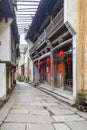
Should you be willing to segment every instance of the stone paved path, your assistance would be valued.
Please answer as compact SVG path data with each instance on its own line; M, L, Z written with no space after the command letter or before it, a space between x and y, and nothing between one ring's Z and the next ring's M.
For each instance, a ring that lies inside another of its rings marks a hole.
M6 104L0 111L0 130L39 130L84 130L82 129L87 130L87 115L86 113L82 113L75 109L68 106L61 102L60 102L49 95L48 95L33 87L28 84L24 83L19 83L15 88L9 100Z

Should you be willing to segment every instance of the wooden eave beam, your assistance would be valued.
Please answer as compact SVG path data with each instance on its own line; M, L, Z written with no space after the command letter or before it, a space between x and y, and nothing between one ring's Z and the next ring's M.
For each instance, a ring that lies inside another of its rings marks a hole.
M18 10L34 10L35 9L36 11L37 7L30 7L28 8L18 8Z
M69 34L69 31L67 31L62 34L52 42L52 45L56 43L63 38Z
M30 6L35 7L36 6L37 8L38 4L28 4L30 3L20 4L20 3L16 5L21 6Z
M29 16L33 15L34 16L36 14L16 14L18 15L25 16L23 15L27 16L25 15Z
M39 3L41 1L39 0L35 0L37 1L33 0L17 0L17 2L34 2Z
M52 49L50 50L55 51L57 49L58 49L66 45L67 45L72 42L72 38L69 39L59 44L55 47Z
M19 12L36 12L33 10L17 10L17 14Z

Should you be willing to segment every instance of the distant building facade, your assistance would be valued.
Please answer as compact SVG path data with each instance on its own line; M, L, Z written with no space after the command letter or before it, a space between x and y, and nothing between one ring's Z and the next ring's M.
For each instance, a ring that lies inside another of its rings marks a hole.
M18 60L18 71L19 79L20 77L22 81L24 81L26 73L25 75L25 52L27 49L27 44L20 44L19 49L20 47L20 56Z
M30 44L20 44L20 56L18 60L18 74L22 81L29 82L33 82L33 72L32 74L33 68L33 62L30 57L29 51L30 47Z
M29 82L33 82L33 77L34 79L33 74L33 60L31 59L30 52L29 52L33 45L33 43L29 40L27 41L28 45L28 48L26 53L28 54L25 54L29 57L27 58L28 60L28 74ZM38 76L37 75L37 77L38 77Z

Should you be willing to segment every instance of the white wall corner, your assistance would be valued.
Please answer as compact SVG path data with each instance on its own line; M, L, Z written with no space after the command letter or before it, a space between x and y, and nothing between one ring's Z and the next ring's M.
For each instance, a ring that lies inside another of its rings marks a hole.
M11 62L11 26L9 29L9 59Z
M74 35L73 38L73 44L72 42L73 50L73 99L76 99L76 89L77 91L76 86L76 53L77 47L76 49L77 39L77 35Z
M68 19L67 14L68 16L67 10L68 12L68 1L66 0L64 0L64 24Z
M11 61L11 33L10 26L9 26L7 27L6 27L4 31L1 31L0 29L0 39L1 43L0 50L0 60L5 61Z
M77 33L78 32L79 22L79 0L71 0L73 1L69 0L64 0L64 22L65 24L68 20L68 22L72 27L75 31Z
M0 98L2 98L6 96L6 64L0 64Z

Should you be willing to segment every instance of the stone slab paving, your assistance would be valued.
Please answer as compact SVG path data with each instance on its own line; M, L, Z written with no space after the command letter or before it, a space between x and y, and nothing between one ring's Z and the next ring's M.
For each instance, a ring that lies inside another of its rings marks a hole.
M54 106L48 106L47 108L50 110L55 110L53 111L58 110L56 111L61 110L65 110L66 111L67 110L71 110L67 108L60 104L58 104L57 106L56 104L56 108L54 104ZM73 112L72 109L71 111Z
M4 123L1 127L1 129L0 130L25 130L25 124L21 123L20 124L18 123Z
M56 122L60 122L73 121L84 121L85 119L77 115L64 115L62 116L53 116L53 117Z
M47 116L33 115L15 115L9 114L5 121L6 122L10 122L23 123L27 123L25 122L30 123L40 123L44 124L47 123L48 124L54 122L54 119L51 118L53 117Z
M55 107L56 108L50 108L49 110L56 115L67 115L74 114L74 112L72 112L72 111L68 109L64 110L65 109L59 109Z
M4 121L4 120L9 112L11 108L13 103L14 103L16 96L16 92L14 95L14 92L13 92L9 100L9 103L8 101L0 111L0 121Z
M19 104L15 103L12 105L12 108L30 108L29 103L17 103Z
M42 103L42 105L47 107L54 106L56 106L54 107L58 106L58 103L49 103L45 102L47 103Z
M14 108L10 110L10 114L28 114L29 113L29 109L19 108L21 109L15 108L14 110Z
M87 112L78 112L76 113L83 117L87 120Z
M1 120L0 123L0 127L2 123L2 122Z
M19 83L14 89L13 93L12 93L11 97L8 102L0 111L0 130L36 130L76 130L82 130L82 126L81 128L79 124L80 124L83 126L84 130L87 130L87 123L85 119L87 119L86 117L87 113L82 113L77 110L75 112L73 108L64 104L64 103L57 100L51 96L45 93L44 93L37 89L33 87L28 84L24 83ZM3 121L3 125L2 123ZM78 125L77 123L78 121ZM83 115L85 116L82 116Z
M31 105L29 106L42 106L43 108L42 103L38 102L34 102L29 104Z
M82 121L84 122L79 121L81 122L67 122L67 123L71 129L72 130L87 130L87 121ZM65 130L65 129L64 128L64 130Z
M43 106L30 106L30 111L33 110L31 111L38 110L43 110L44 109Z
M56 130L71 130L66 124L62 123L55 123L57 124L53 124L53 125L55 129Z
M55 100L51 99L46 99L46 102L51 103L57 103Z
M37 110L39 109L33 110L31 108L30 113L30 115L48 115L49 117L49 112L46 110Z
M27 129L25 130L54 130L54 129L50 123L50 125L48 124L29 124L28 126L27 124Z

